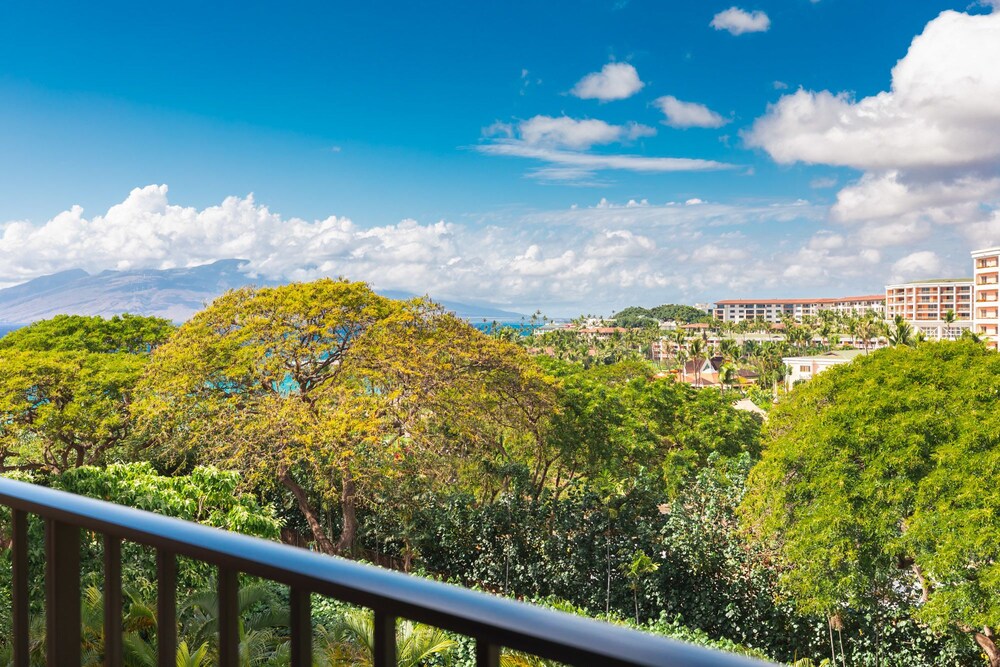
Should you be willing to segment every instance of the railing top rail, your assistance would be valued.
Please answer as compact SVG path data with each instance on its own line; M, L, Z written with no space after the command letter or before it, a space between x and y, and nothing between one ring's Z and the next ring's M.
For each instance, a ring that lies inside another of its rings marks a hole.
M496 644L573 664L696 667L751 667L765 663L588 619L421 578L329 556L294 547L10 479L0 478L0 504L99 532L268 579L297 588L468 635Z

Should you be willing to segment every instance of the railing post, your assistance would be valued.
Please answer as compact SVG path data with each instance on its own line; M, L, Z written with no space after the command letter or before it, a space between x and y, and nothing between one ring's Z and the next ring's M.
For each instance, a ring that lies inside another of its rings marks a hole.
M290 620L291 642L291 667L312 667L312 634L311 611L311 597L309 592L293 587L290 592Z
M158 667L176 667L177 626L176 619L176 556L159 548L157 554L157 660Z
M219 667L239 667L239 626L238 573L230 568L220 567L218 573L218 617Z
M373 667L396 667L397 663L396 648L396 617L386 613L375 610L374 615L373 650Z
M499 667L500 661L500 648L481 638L477 638L476 649L476 667Z
M121 667L123 662L122 641L122 618L123 608L121 562L121 539L106 533L103 538L104 542L104 659L103 664L107 667Z
M12 617L13 667L29 667L29 612L27 515L24 511L12 510Z
M78 527L47 518L46 523L46 640L47 647L46 660L48 665L55 667L81 664L81 638L80 551L80 532Z

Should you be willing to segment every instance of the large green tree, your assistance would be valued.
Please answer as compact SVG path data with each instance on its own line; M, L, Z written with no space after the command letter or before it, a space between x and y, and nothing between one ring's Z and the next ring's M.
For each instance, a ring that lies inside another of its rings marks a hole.
M129 409L135 387L148 360L148 351L165 340L172 327L164 319L125 315L106 319L98 317L62 316L38 322L0 338L0 471L21 470L41 470L58 473L77 466L101 464L117 449L125 443L131 432Z
M802 609L837 616L847 609L888 607L905 610L940 631L959 630L970 633L994 667L1000 664L994 630L1000 621L1000 488L996 483L1000 470L1000 356L964 340L882 350L825 373L797 389L771 412L763 458L752 472L743 511L753 533L772 547L785 567L781 579Z
M249 482L284 487L296 500L317 545L323 552L338 553L351 549L358 526L356 507L369 484L399 473L401 462L419 459L431 462L476 460L476 454L505 441L497 434L514 432L513 441L538 439L531 431L541 412L530 407L548 385L518 346L490 338L424 300L396 301L380 296L363 283L326 279L271 288L245 288L227 293L180 328L174 337L155 352L136 411L144 432L175 449L243 471ZM327 534L316 506L317 496L340 505L341 531L336 542Z
M174 330L174 326L163 318L135 315L126 313L106 319L99 316L59 315L13 331L0 338L0 349L11 349L41 351L79 351L97 353L145 353L166 341Z

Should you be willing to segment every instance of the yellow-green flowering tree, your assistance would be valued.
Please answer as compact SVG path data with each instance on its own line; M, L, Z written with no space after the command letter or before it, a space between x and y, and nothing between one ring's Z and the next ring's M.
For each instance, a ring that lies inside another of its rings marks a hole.
M363 283L327 279L272 288L245 288L225 294L179 329L175 336L155 352L135 412L145 434L172 448L242 471L250 482L284 487L295 498L320 551L339 554L351 548L357 529L356 506L369 480L392 477L400 460L425 459L431 466L447 460L463 461L499 444L498 433L517 433L516 440L532 439L530 418L536 414L521 405L538 403L548 384L518 347L485 336L425 300L396 301L380 296ZM336 542L325 531L310 489L340 504L342 527Z

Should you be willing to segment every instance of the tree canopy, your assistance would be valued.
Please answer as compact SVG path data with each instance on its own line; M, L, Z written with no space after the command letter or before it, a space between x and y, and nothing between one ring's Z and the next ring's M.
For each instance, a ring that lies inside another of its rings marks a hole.
M164 341L173 329L169 323L158 318L123 315L106 320L99 317L61 316L38 322L0 338L0 470L45 470L59 473L75 466L103 464L110 452L124 443L131 432L131 422L128 411L135 387L147 362L149 350Z
M771 412L763 458L750 474L748 494L742 509L753 533L770 544L786 567L781 579L801 609L836 616L847 608L901 607L941 631L957 628L971 633L995 667L1000 659L992 632L1000 619L1000 488L994 482L1000 470L1000 413L995 409L1000 392L1000 357L976 343L961 340L887 349L830 370L800 387Z
M368 478L393 474L403 460L428 455L465 460L470 451L496 444L495 434L506 429L519 431L532 414L519 407L532 403L533 392L544 392L546 385L517 346L487 337L425 300L395 301L376 294L363 283L327 279L272 288L245 288L227 293L180 328L170 341L156 350L136 413L146 434L200 457L243 471L251 483L280 484L293 494L320 548L331 553L351 548L357 528L355 508ZM302 477L315 481L314 492L340 498L342 531L336 545L324 531Z
M128 314L122 314L106 319L99 316L59 315L13 331L0 338L0 349L13 349L37 351L82 351L96 353L147 353L167 340L174 328L170 322L161 318Z
M632 328L638 328L658 325L658 321L674 321L680 323L707 322L711 317L704 311L691 306L676 304L665 304L651 308L636 306L627 307L616 313L614 320L617 326Z

